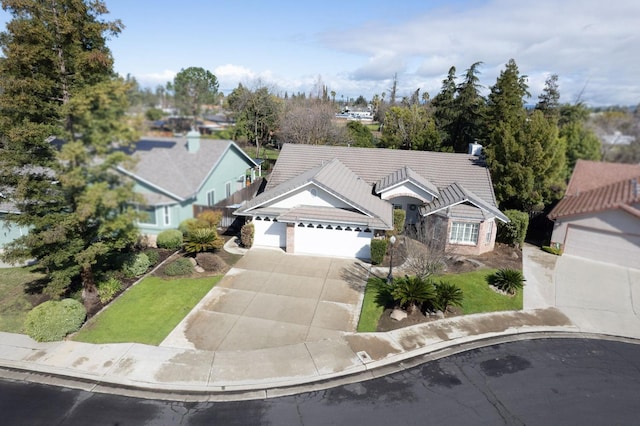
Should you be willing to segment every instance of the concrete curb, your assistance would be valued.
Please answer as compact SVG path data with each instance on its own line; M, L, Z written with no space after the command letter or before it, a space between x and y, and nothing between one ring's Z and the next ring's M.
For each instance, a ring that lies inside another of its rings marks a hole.
M412 368L423 363L471 350L510 342L551 338L580 338L613 340L636 344L640 344L640 340L607 334L584 332L573 327L524 327L520 329L511 329L506 332L463 337L390 356L380 360L369 362L363 361L360 366L337 372L309 377L287 378L280 380L261 381L251 384L232 384L216 386L206 386L189 384L144 382L130 379L120 379L112 376L73 372L63 367L55 367L22 361L0 360L0 376L7 379L55 385L102 393L112 393L143 398L184 401L232 401L270 398L326 389L341 385L364 381Z

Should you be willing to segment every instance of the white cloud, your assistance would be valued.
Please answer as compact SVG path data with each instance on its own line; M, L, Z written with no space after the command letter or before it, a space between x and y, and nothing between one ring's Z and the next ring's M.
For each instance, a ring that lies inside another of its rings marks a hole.
M170 70L165 70L158 73L146 73L134 75L141 86L151 87L153 88L159 85L164 86L168 82L173 80L177 72Z

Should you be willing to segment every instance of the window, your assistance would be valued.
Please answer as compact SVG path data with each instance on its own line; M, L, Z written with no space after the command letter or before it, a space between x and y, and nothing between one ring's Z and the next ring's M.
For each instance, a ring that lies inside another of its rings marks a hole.
M148 207L138 206L138 211L142 216L140 220L140 223L145 224L157 225L156 211L154 207Z
M227 182L226 185L226 198L230 197L231 195L231 182Z
M212 190L207 193L207 204L210 206L214 206L215 204L215 190Z
M450 237L450 243L472 244L476 245L478 241L479 223L453 222L451 226Z
M489 244L490 242L491 244L493 227L493 222L488 222L486 225L487 230L486 234L485 243Z
M170 210L170 206L164 206L163 209L163 221L164 225L168 225L167 226L171 224Z

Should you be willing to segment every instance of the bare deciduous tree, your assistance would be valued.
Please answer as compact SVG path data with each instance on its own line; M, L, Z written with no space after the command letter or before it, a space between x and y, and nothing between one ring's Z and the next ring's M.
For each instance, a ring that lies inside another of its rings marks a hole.
M333 144L346 138L333 123L333 119L335 115L335 110L331 103L319 101L320 100L302 100L294 102L290 102L286 109L280 125L279 136L283 142L306 144Z
M406 231L409 237L405 239L406 251L403 267L408 273L414 274L424 279L430 276L438 274L444 270L446 254L444 250L444 245L446 229L437 218L429 218L426 220L420 221L415 225Z

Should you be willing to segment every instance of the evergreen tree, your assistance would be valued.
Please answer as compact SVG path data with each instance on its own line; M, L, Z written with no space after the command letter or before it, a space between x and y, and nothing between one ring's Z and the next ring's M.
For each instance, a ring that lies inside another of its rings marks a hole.
M545 86L542 93L539 95L539 99L535 109L541 111L545 117L558 121L560 114L560 103L559 105L560 94L558 86L558 76L553 73L545 82Z
M179 109L184 113L193 116L194 120L194 124L200 114L202 105L215 103L218 90L218 82L216 76L209 71L199 67L189 67L178 72L175 77L172 85L174 92L175 101Z
M476 62L469 67L466 71L464 80L456 89L456 96L453 102L453 107L455 111L454 117L450 127L451 134L449 135L455 152L463 153L467 152L469 144L473 143L482 138L483 128L484 124L482 115L485 102L480 93L481 86L477 74L479 73L478 68L483 62Z
M455 107L455 98L457 87L455 82L456 78L456 68L452 66L449 70L447 77L442 83L441 91L434 97L431 103L436 127L438 130L443 147L450 147L452 150L454 145L452 137L454 132L453 127L457 118L457 111Z
M380 147L413 150L438 151L442 149L439 136L435 124L427 109L418 105L413 105L409 107L392 106L388 109L385 115L385 124L382 131L382 136L380 142Z
M106 36L119 34L121 23L104 21L99 18L108 12L103 2L72 0L29 2L18 0L4 0L1 5L14 16L0 37L4 58L0 63L0 106L2 113L0 124L0 179L2 190L21 213L8 217L12 224L28 228L30 232L4 248L3 259L10 261L36 259L48 276L47 292L55 297L69 292L76 282L82 285L85 304L90 308L97 300L94 276L102 266L108 266L110 256L134 243L138 237L134 222L136 214L127 204L135 199L131 186L122 182L112 168L125 160L124 154L113 149L116 140L122 147L136 136L124 118L130 86L113 74L111 53L106 45Z
M524 99L528 94L525 76L520 76L515 60L510 60L491 89L487 107L488 143L485 149L486 159L491 175L497 199L502 209L515 209L531 213L542 210L545 205L560 197L564 188L564 181L566 162L565 158L566 148L564 139L558 138L558 128L555 120L546 118L541 111L534 111L529 117L524 107Z
M588 111L584 105L578 103L574 105L560 105L558 114L560 127L559 136L565 139L566 147L566 159L567 163L566 172L567 172L566 179L569 179L572 172L578 159L593 160L599 160L601 156L602 145L598 137L587 125Z

